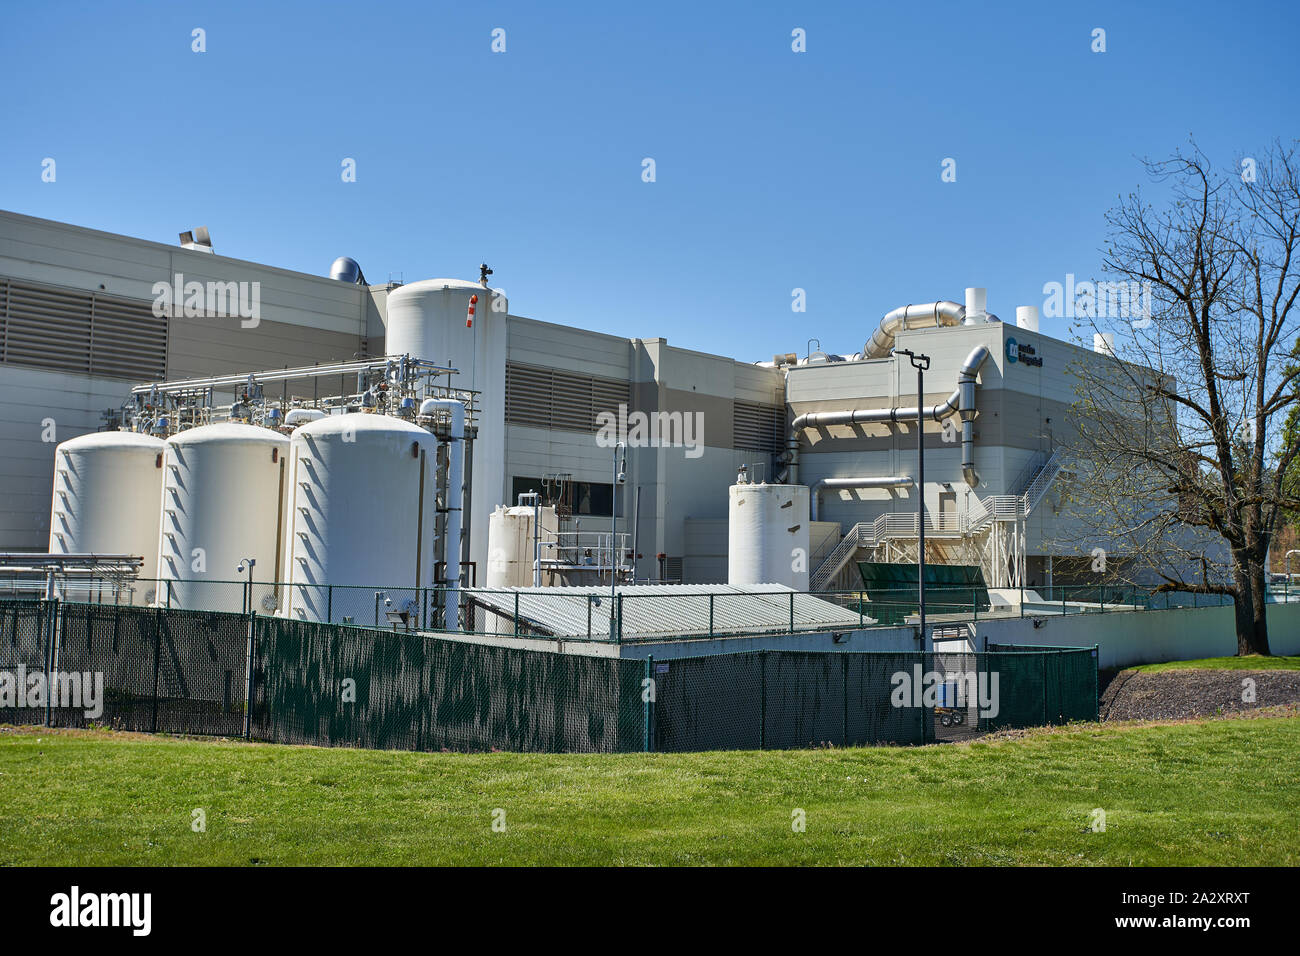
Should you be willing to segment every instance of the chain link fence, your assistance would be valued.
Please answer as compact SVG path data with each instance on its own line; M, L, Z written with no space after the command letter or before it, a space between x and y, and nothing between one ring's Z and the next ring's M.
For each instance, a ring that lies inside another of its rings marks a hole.
M499 636L542 636L524 614L510 613L515 591L360 585L309 585L241 580L123 579L55 580L55 595L65 603L245 614L360 626ZM849 616L833 627L890 627L915 622L919 608L916 587L837 591L762 593L620 594L612 607L601 595L587 595L585 613L578 614L565 636L611 641L611 615L614 640L624 640L624 621L635 614L650 619L691 604L707 607L698 628L680 637L725 636L743 632L747 615L753 616L757 601L786 608L793 623L797 606L809 598L835 605ZM941 585L927 586L927 612L930 623L976 622L992 618L1173 610L1231 604L1231 597L1098 585L1003 589L1012 603L991 605L986 589ZM43 579L0 581L0 599L43 598L47 582ZM1272 600L1300 599L1279 589L1269 593ZM506 598L497 609L488 606L491 594Z
M300 622L258 615L45 601L0 601L0 721L17 723L243 737L270 742L410 750L578 752L678 751L933 743L967 738L999 729L1097 719L1096 649L993 648L983 653L761 651L659 660L520 649L480 640L440 638L379 628ZM37 698L29 689L42 682L46 692Z

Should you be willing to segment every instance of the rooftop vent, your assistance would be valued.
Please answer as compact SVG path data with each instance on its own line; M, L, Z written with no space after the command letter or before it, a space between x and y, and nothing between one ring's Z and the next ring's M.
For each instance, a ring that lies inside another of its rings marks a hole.
M200 226L192 232L188 231L179 234L179 240L182 247L189 250L210 253L214 253L208 228L204 226Z
M335 259L330 270L330 278L352 284L367 284L359 264L352 258L344 256Z

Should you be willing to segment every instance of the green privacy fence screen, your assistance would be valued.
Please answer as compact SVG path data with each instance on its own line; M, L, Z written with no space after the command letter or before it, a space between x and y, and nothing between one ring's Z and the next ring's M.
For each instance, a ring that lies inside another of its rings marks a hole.
M251 734L263 740L409 750L502 750L556 752L611 752L644 750L646 722L641 689L646 665L640 661L561 654L425 637L411 633L261 618L257 620Z
M868 599L861 609L881 624L892 625L903 623L907 616L917 612L916 591L919 571L915 564L872 562L858 562L857 567ZM955 614L978 616L987 612L992 607L981 569L977 566L926 564L927 610L930 615Z
M1095 649L996 650L978 653L756 651L662 660L567 654L372 628L302 622L252 615L47 601L0 601L0 722L245 737L268 742L432 751L630 752L908 744L958 740L1001 728L1097 719L1097 673ZM41 675L48 682L74 675L94 676L103 686L95 707L3 699L18 672Z

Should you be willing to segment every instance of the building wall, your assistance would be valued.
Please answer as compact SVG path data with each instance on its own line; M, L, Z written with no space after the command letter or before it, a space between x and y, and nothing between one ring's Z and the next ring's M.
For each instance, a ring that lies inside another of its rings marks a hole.
M982 651L987 642L1062 647L1099 645L1099 668L1114 669L1145 663L1233 656L1237 653L1233 606L1228 606L1046 617L1042 618L992 618L975 622L976 646ZM1300 654L1300 603L1270 604L1267 609L1270 649L1277 655Z
M1067 412L1077 397L1072 367L1098 360L1092 351L1002 323L900 332L896 347L930 355L932 367L926 374L925 405L943 402L956 386L957 371L970 351L980 343L989 349L976 390L974 459L979 485L969 488L962 475L960 441L945 442L942 425L931 422L925 426L926 509L932 516L939 512L941 491L954 491L958 513L969 511L980 497L1021 493L1028 468L1050 455L1067 437ZM916 374L905 355L901 357L798 367L788 373L788 396L792 416L811 411L916 405ZM916 475L917 463L915 425L909 422L809 430L801 436L800 480L810 485L825 477ZM915 490L902 488L895 490L840 490L822 493L821 519L839 521L846 528L884 513L915 513ZM1083 533L1077 519L1061 506L1059 492L1050 492L1026 521L1027 553L1076 556ZM1010 358L1029 347L1042 366Z
M48 550L55 444L98 429L103 423L100 413L121 404L124 386L120 380L0 365L0 446L4 452L0 459L0 550Z
M692 448L633 446L628 451L628 482L621 490L620 531L630 531L638 487L641 493L637 527L638 577L658 576L657 553L684 560L691 551L686 532L687 518L726 518L727 490L742 465L771 472L771 450L736 449L734 436L736 401L770 405L777 415L783 403L783 375L778 371L668 345L665 339L626 339L510 316L510 362L627 382L626 413L690 415ZM600 444L597 433L589 429L555 427L545 428L507 424L506 487L514 477L536 477L549 473L571 473L575 481L612 482L613 450ZM718 581L716 563L687 561L682 572L687 581Z
M242 328L238 319L175 318L167 320L166 379L345 360L366 354L369 299L364 288L222 256L0 211L0 278L133 300L152 309L154 284L182 273L184 281L259 282L261 322L252 328ZM0 361L0 438L6 453L0 457L0 549L46 550L55 443L100 428L103 410L120 408L136 380ZM42 441L45 418L55 422L55 442Z

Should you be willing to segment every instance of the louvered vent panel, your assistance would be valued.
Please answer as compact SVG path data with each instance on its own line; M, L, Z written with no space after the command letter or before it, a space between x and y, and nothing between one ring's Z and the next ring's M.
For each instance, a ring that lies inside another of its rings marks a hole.
M783 407L738 400L734 403L733 420L733 445L734 449L772 453L778 453L782 449L785 426L785 412Z
M167 319L153 315L151 303L7 279L0 286L0 361L40 368L138 380L166 378Z
M88 373L90 369L90 317L92 298L90 294L51 289L11 281L5 317L6 362L64 371Z
M151 303L95 295L93 325L92 370L95 374L148 380L164 378L166 373L167 318L153 315Z
M625 382L561 370L507 362L506 377L506 421L511 424L590 432L598 431L597 415L605 410L617 413L619 405L629 402L629 387Z

